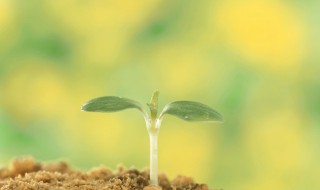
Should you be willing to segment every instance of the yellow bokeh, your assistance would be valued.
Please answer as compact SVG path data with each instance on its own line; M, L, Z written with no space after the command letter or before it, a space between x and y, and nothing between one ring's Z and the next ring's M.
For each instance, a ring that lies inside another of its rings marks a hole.
M5 84L1 95L2 97L2 101L7 111L14 115L17 120L21 119L21 122L25 124L29 122L31 118L54 118L64 113L62 106L65 105L67 94L64 78L62 74L58 69L51 65L45 65L38 60L31 59L29 60L24 60L24 65L17 67L11 69L5 79Z
M302 15L292 7L278 1L273 0L269 1L264 0L260 1L248 0L243 1L227 1L220 4L214 12L213 21L215 24L223 34L222 35L229 47L234 51L248 59L248 63L252 64L265 70L289 72L298 68L306 54L306 29L302 21L303 19Z
M120 53L126 50L128 43L132 34L137 28L137 27L145 22L148 15L152 15L152 10L157 7L158 1L150 1L141 0L133 2L129 1L89 1L81 3L77 1L61 2L49 2L51 11L56 12L56 15L61 22L69 28L68 33L72 34L71 39L77 41L77 45L73 47L78 56L75 61L78 63L94 65L96 64L101 66L106 65L112 65L116 63L115 59L120 58Z
M98 157L104 157L109 156L118 152L121 147L123 139L123 135L125 132L125 128L123 125L122 119L119 115L115 114L108 117L104 114L92 114L84 116L81 122L75 122L79 125L74 127L71 131L76 131L75 136L78 142L86 146L91 147L91 153ZM83 130L75 130L80 127Z
M10 2L6 0L2 0L1 2L0 0L0 32L5 29L6 29L6 28L12 21L13 15L13 11L11 5L10 7Z
M156 75L163 81L161 85L164 85L168 91L173 92L177 95L182 95L194 91L202 85L203 81L211 82L207 80L211 77L210 76L214 75L215 71L211 69L210 65L204 64L205 60L202 53L198 50L191 46L187 46L183 44L177 44L171 45L163 44L158 50L154 56L154 61L156 61L155 70L157 70Z
M180 126L173 129L162 129L159 136L159 159L160 169L166 173L171 177L184 174L184 175L193 176L198 180L203 181L208 179L209 177L206 169L209 165L212 154L214 154L216 148L210 139L213 138L213 134L208 133L208 129L200 124L198 126L190 125L184 126L183 121L179 122L175 122ZM162 126L164 127L170 128L170 126ZM164 133L164 130L169 131ZM202 130L198 128L203 127Z
M12 37L15 35L16 31L13 30L14 26L14 11L12 6L12 2L6 0L2 0L1 2L0 0L0 54L2 51L6 51L7 47L6 45L8 44L12 45L13 41L16 40Z
M262 116L256 115L257 119L251 119L245 128L251 129L247 131L245 139L246 145L252 159L252 163L257 172L255 178L262 182L268 183L269 179L277 180L275 184L290 185L288 184L284 184L287 177L293 172L295 173L302 172L306 166L310 163L311 153L305 140L304 127L302 120L301 114L295 107L288 107ZM261 184L263 187L265 184Z

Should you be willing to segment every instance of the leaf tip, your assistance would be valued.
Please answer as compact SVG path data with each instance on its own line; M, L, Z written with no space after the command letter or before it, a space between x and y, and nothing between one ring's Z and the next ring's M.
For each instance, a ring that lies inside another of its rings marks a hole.
M85 103L81 106L81 111L85 112L89 112L93 110L90 110L91 106L90 107L90 102L93 100L91 100Z
M224 118L222 114L218 112L216 112L216 117L214 121L215 122L219 123L223 123L224 122Z
M86 104L85 104L81 107L81 111L86 112L87 111L86 108Z

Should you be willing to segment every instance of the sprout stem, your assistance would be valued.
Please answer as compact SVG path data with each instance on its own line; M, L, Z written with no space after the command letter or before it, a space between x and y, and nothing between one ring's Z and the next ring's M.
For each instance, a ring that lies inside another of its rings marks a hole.
M151 122L147 123L147 127L149 136L150 144L150 185L158 186L158 136L160 128L161 121L157 119L150 119L149 121Z
M161 122L157 119L158 107L158 100L159 92L155 91L152 96L150 103L148 103L149 108L151 117L150 118L148 123L147 121L147 127L149 135L150 143L150 185L158 186L158 136Z
M153 185L158 186L158 134L155 134L149 133L150 141L150 185Z

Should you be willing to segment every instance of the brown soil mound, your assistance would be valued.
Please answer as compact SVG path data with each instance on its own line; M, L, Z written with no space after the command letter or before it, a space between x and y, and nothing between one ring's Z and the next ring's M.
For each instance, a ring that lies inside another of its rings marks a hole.
M76 171L70 168L66 162L60 162L52 164L43 164L36 162L30 158L25 158L13 161L10 167L0 169L0 190L78 190L156 190L157 188L149 185L149 176L148 171L139 171L135 169L130 169L126 170L121 166L116 173L104 167L95 168L87 172ZM159 189L166 190L208 190L207 185L194 183L191 178L179 176L170 182L165 175L159 175L159 181L160 185Z

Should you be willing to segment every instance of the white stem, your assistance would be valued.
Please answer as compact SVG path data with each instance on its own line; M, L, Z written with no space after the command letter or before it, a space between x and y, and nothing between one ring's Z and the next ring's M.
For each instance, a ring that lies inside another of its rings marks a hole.
M158 186L158 135L160 130L161 120L157 119L150 119L148 123L147 122L147 127L149 135L150 143L150 185Z
M158 133L149 133L150 141L150 185L153 185L158 186Z

